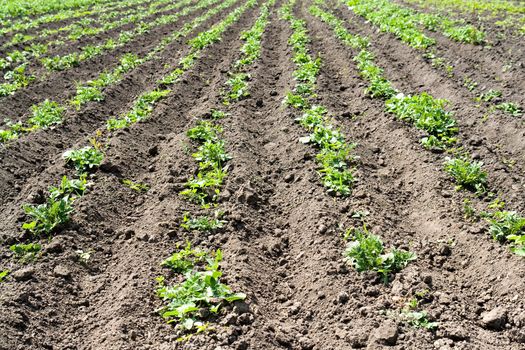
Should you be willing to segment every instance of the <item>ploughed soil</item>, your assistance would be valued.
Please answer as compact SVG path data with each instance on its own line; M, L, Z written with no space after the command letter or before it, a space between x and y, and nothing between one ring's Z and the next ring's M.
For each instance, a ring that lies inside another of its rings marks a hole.
M240 34L251 26L259 14L257 7L247 11L239 22L225 32L221 41L211 46L158 106L148 120L112 134L103 165L91 175L92 188L76 202L71 221L48 239L41 239L43 254L33 263L24 266L13 258L8 246L27 238L19 228L26 219L21 208L24 203L35 203L50 184L57 184L62 175L73 175L60 158L63 150L85 146L109 116L125 112L139 93L152 87L187 51L186 40L172 45L159 59L134 71L110 91L105 101L91 104L77 113L69 112L65 123L53 129L30 134L0 149L0 270L11 269L11 274L0 286L0 349L387 349L525 349L524 260L490 239L484 223L464 219L463 206L464 192L456 192L450 179L442 170L445 155L425 151L419 144L420 133L384 112L384 103L364 96L364 84L351 58L357 53L339 43L327 25L308 14L309 1L298 1L294 15L307 21L312 54L322 57L317 102L327 107L334 121L350 142L356 142L356 184L351 197L330 197L320 183L316 172L315 149L298 141L306 132L293 120L300 115L282 104L285 94L294 87L292 53L287 43L292 30L276 13L283 1L276 2L263 38L261 57L250 69L250 96L226 107L221 104L229 69L239 56ZM476 106L456 81L430 68L424 60L391 37L379 33L345 9L333 6L335 15L347 19L348 30L369 36L379 64L396 87L408 93L425 91L447 100L459 123L461 145L486 163L490 188L505 200L509 208L525 213L523 164L525 145L523 123L496 113L485 121L483 107ZM166 323L155 310L163 305L155 294L155 277L167 273L159 264L187 240L201 249L222 249L224 281L236 291L247 293L247 301L224 306L219 320L210 320L213 330L179 343L180 331ZM228 225L214 234L190 233L179 227L184 212L198 213L203 210L178 196L186 181L198 170L190 154L195 147L184 133L214 107L229 113L221 122L229 155L229 173L218 203ZM375 274L357 272L343 260L345 229L362 225L355 212L365 213L368 230L381 236L386 245L413 250L418 258L384 284ZM401 311L417 293L424 294L419 306L437 326L433 331L415 327L402 320ZM115 62L109 55L94 63L83 63L73 77L86 77ZM50 95L65 99L74 80L61 73L52 73L51 81L68 81ZM134 48L141 51L175 26L146 34ZM121 185L122 178L149 184L150 190L141 194ZM2 110L22 109L21 95L0 100ZM218 22L231 8L208 21L190 37ZM92 252L88 264L79 263L77 250ZM44 85L26 89L31 96L45 90ZM479 208L488 204L471 195L472 204ZM522 91L511 86L510 90L517 95Z

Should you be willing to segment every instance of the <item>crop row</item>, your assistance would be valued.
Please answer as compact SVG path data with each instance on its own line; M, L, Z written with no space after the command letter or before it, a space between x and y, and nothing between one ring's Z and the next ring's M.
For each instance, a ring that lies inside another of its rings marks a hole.
M75 32L66 38L61 38L44 43L36 44L26 47L22 50L15 50L8 53L2 58L0 58L0 68L4 70L17 65L26 64L33 58L38 58L44 55L52 49L56 49L71 42L74 43L84 36L94 36L105 32L128 24L140 22L147 17L155 14L159 11L167 11L178 8L178 6L171 5L164 8L159 8L160 6L171 2L167 0L160 0L144 7L135 8L130 10L126 13L122 13L123 16L118 20L111 22L104 23L101 27L82 26L80 31ZM14 39L19 40L15 37Z
M72 167L76 170L77 178L70 180L64 176L61 183L58 187L50 187L45 203L36 205L24 205L24 211L31 220L23 224L22 229L30 234L34 238L51 235L62 225L68 222L74 209L72 204L93 184L89 179L89 173L94 172L104 159L104 147L99 141L102 136L103 131L97 131L96 136L90 140L91 145L78 149L66 151L63 156L68 166ZM167 309L180 301L177 292L185 288L189 292L198 284L213 289L216 298L227 301L243 299L245 295L232 293L227 286L219 282L221 273L218 269L218 264L221 259L221 251L217 251L208 253L196 253L195 257L199 256L202 260L189 260L192 253L182 255L183 259L178 260L173 256L165 261L165 265L174 268L176 272L183 272L188 279L186 284L179 286L166 286L163 279L158 279L159 285L157 293L171 301L161 314L166 317L175 316L175 312L180 311L179 307L169 310ZM194 39L189 42L192 66L200 56L202 51L214 43L220 41L223 33L241 18L242 14L256 5L256 0L250 0L230 13L225 19L215 25L210 29L201 33ZM13 246L14 255L18 256L16 251L23 255L35 253L32 251L39 248L37 243L20 243ZM204 302L208 300L210 304L210 311L217 311L221 304L212 302L217 299L210 300L209 289L205 289L206 293L200 295L201 299L185 300L184 308L191 302ZM125 185L140 191L148 187L128 181ZM220 5L225 8L234 4L236 0L229 0ZM182 270L177 270L173 264L177 264L176 260L180 262L186 267ZM206 153L204 145L201 154L205 157L209 156L213 157L213 153ZM8 271L4 270L0 276L1 280L5 279ZM185 309L184 314L195 313L189 307ZM197 252L188 246L185 252ZM190 270L186 270L191 262L195 263ZM208 267L203 271L195 270L204 266ZM168 85L175 84L179 79L171 81ZM153 111L154 106L150 105L149 112ZM183 73L190 67L184 66ZM143 94L135 105L143 99ZM186 224L190 225L191 221L189 218ZM183 296L190 296L186 292ZM163 90L166 95L168 90Z
M0 35L4 35L15 32L22 32L31 29L40 27L42 25L60 21L78 18L81 18L93 15L101 15L107 12L137 3L142 3L146 0L122 0L110 5L106 2L92 3L76 9L67 9L49 14L43 14L34 18L25 16L17 19L5 19L0 20L2 27L0 30Z
M200 332L207 328L206 314L217 314L222 303L245 299L246 295L242 293L233 293L229 287L219 281L222 274L219 270L219 263L222 256L220 250L206 252L199 249L192 249L189 241L185 248L176 252L162 263L176 273L184 276L178 278L175 284L167 286L164 277L158 277L157 295L167 304L161 310L161 315L170 322L174 321L185 331ZM198 174L187 181L186 188L179 194L184 198L201 205L205 209L212 207L215 211L214 217L205 215L196 217L186 212L180 226L189 231L211 232L221 228L226 221L221 220L222 213L216 209L218 197L223 180L227 175L227 168L225 164L231 157L226 153L224 140L219 137L224 128L218 123L229 115L215 108L207 114L209 118L200 120L196 126L187 131L187 137L199 146L192 156L198 163ZM241 55L228 74L233 75L232 71L245 70L259 57L260 47L260 40L267 23L269 8L276 1L272 0L261 7L261 14L252 27L241 34L241 40L246 40L241 49ZM226 96L231 96L236 87L232 87ZM238 98L229 98L229 102L235 102ZM192 333L181 338L187 339Z
M382 31L392 34L404 43L415 49L424 51L423 57L436 69L444 69L448 77L452 77L454 67L436 55L436 41L423 33L416 25L421 24L430 30L443 29L445 34L456 41L482 44L485 34L470 26L454 26L452 21L439 15L420 13L392 4L387 0L340 0L349 6L350 10L363 17ZM500 101L501 91L490 89L476 97L475 101L488 103L492 105L491 110L497 109L513 116L520 116L524 110L517 104L513 102ZM464 80L463 85L473 94L478 84L469 80Z
M48 128L62 122L65 110L69 107L73 107L78 110L88 102L100 102L104 100L104 92L107 88L120 82L124 77L124 75L129 73L141 65L156 58L161 53L173 42L188 35L192 31L208 19L222 10L232 5L232 1L227 1L215 8L210 8L206 13L183 25L182 29L174 31L170 34L164 37L159 44L141 57L131 53L125 54L121 57L119 63L113 70L102 72L97 78L77 85L76 93L72 99L62 105L52 101L45 100L31 107L32 115L25 124L20 121L15 123L9 122L5 130L0 130L0 142L4 143L18 138L24 134L38 130ZM187 7L178 14L184 16L196 10L212 6L218 0L202 0L193 7Z
M289 40L294 55L293 61L296 65L296 69L293 73L296 84L293 91L288 93L284 102L303 113L297 120L310 134L305 137L301 138L301 142L316 145L319 150L316 156L319 166L319 173L322 183L330 193L347 196L351 193L351 188L355 180L350 164L354 157L350 154L355 145L346 142L343 134L332 125L326 108L320 105L313 105L310 100L316 96L315 92L317 78L321 65L320 57L314 59L310 54L307 45L310 41L304 21L296 19L292 14L293 2L288 3L281 11L282 18L288 21L294 31Z
M312 133L300 141L314 144L319 148L316 158L320 166L319 172L323 185L327 187L330 193L346 196L351 193L351 186L355 180L353 174L348 165L355 157L350 154L355 145L347 144L344 137L339 130L334 130L327 115L327 109L321 105L311 105L310 100L316 97L315 90L315 85L321 66L321 58L313 59L308 46L310 40L305 21L294 17L293 8L296 0L291 0L281 8L281 18L289 22L290 26L293 31L288 42L293 52L293 61L297 68L293 73L296 83L293 93L289 93L284 100L286 104L301 111L303 115L295 120ZM374 271L381 275L384 282L387 283L392 273L398 272L417 257L413 253L393 248L387 251L380 237L369 233L363 223L363 229L350 229L344 237L347 242L347 246L344 254L345 258L358 272L369 271Z
M344 2L357 14L365 18L372 23L378 26L382 31L392 33L413 47L419 49L425 49L431 46L435 45L435 40L425 35L418 27L421 26L429 30L434 31L440 30L446 36L456 41L466 43L479 44L483 43L485 34L471 25L462 25L441 15L422 13L402 6L394 3L388 0L349 0Z
M40 63L49 70L66 70L80 65L82 62L112 51L119 48L145 34L150 30L160 26L168 25L176 22L180 17L180 13L161 16L150 22L142 22L136 25L135 29L121 32L116 39L110 38L103 43L96 45L87 45L80 48L80 52L76 52L64 55L58 55L51 57L43 57L39 59ZM22 64L6 74L5 76L9 82L0 84L0 96L6 96L12 94L18 90L29 85L32 81L36 80L36 76L26 73L26 65ZM193 1L190 0L182 0L170 6L173 10L187 5ZM151 15L163 10L159 10L149 14ZM39 78L41 79L45 78L45 74Z
M370 45L367 39L348 32L342 21L329 12L323 10L317 6L311 6L309 12L331 26L335 36L345 44L358 52L354 57L361 75L369 84L366 90L371 97L385 100L385 110L393 114L400 120L409 123L428 134L420 140L426 149L445 151L456 155L454 157L445 159L444 170L453 178L457 185L457 189L464 189L471 190L480 196L488 195L487 173L482 169L483 162L474 161L465 153L461 153L455 148L459 142L456 136L458 132L457 123L451 112L446 111L447 101L435 98L427 93L412 95L405 95L397 90L383 75L383 70L374 63L375 55L367 49ZM515 212L503 211L497 211L493 213L484 213L490 224L490 231L498 230L504 233L492 234L492 237L500 241L507 241L511 243L511 250L518 254L525 254L525 219ZM322 4L322 0L317 2Z
M497 26L512 30L516 30L518 35L525 35L525 6L514 2L504 1L486 1L470 0L466 1L450 0L423 0L405 0L409 3L423 8L427 8L433 11L442 11L448 13L453 13L458 12L469 15L475 14L480 21L489 21L489 23L493 23Z
M135 14L169 3L168 1L156 1L148 3L140 3L135 6L130 6L135 2L124 3L120 4L121 8L102 14L97 17L93 17L83 18L77 21L58 28L46 28L33 34L25 34L19 33L15 35L8 41L1 46L2 50L6 50L14 46L18 49L6 54L4 59L9 58L14 61L13 56L17 50L22 53L27 52L40 53L45 54L52 46L57 47L65 45L66 41L75 41L85 36L92 36L113 29L131 22ZM47 40L52 36L56 38ZM3 66L7 66L4 61ZM22 49L21 45L25 45ZM47 47L46 51L43 47Z
M503 14L525 14L525 6L517 2L509 1L496 1L474 0L404 0L410 3L415 3L427 6L431 6L444 9L454 8L463 12L468 13L477 12L481 13L486 12L492 13L503 12Z

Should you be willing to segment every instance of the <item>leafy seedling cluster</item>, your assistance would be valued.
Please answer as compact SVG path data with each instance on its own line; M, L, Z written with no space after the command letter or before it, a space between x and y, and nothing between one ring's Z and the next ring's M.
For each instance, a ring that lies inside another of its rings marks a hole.
M146 192L149 190L149 186L145 184L136 182L134 182L131 180L128 179L124 179L121 181L123 185L131 189L132 190L139 192Z
M79 179L70 180L64 175L59 186L49 188L50 194L45 203L36 205L27 204L23 206L24 211L32 220L23 224L22 228L30 232L35 236L42 235L49 235L59 226L68 222L73 209L72 204L78 197L82 196L87 188L88 184L84 176Z
M487 219L489 223L489 231L493 239L503 243L504 242L510 243L512 252L521 256L525 256L525 218L521 216L515 211L496 211L492 216Z
M97 148L91 146L87 146L77 150L69 150L64 153L63 157L66 161L66 163L72 165L76 169L79 174L83 174L93 170L99 166L102 162L104 158L104 153Z
M458 190L463 188L475 191L479 196L485 193L487 189L487 173L482 170L483 162L472 161L466 158L447 158L445 165L445 171L453 177L457 185Z
M41 245L38 243L30 243L26 244L21 243L12 245L8 248L12 251L16 259L17 259L22 263L28 263L34 261L38 256L38 254L41 250Z
M347 262L351 264L358 272L371 271L377 272L381 277L384 283L388 283L389 278L391 274L401 271L410 262L416 259L416 255L412 252L401 250L394 248L387 252L382 241L378 236L370 234L364 224L362 228L353 229L345 236L349 238L344 255Z
M226 221L221 219L223 213L216 211L214 217L204 216L192 217L189 213L185 213L182 220L181 227L189 231L193 231L194 230L204 232L212 232L224 227Z
M170 323L175 323L184 330L190 331L199 327L203 327L208 315L218 315L222 304L245 299L246 295L242 293L234 293L231 288L220 281L222 273L219 269L219 265L222 259L222 252L218 250L208 252L192 249L189 243L186 247L165 260L162 265L170 268L175 275L175 283L168 285L165 277L158 277L157 295L167 304L158 311Z
M412 123L415 127L428 133L428 136L424 137L421 141L423 145L426 149L433 149L442 150L453 144L457 141L456 135L458 131L457 122L452 117L452 112L447 112L444 108L448 101L441 99L437 99L426 93L419 94L421 95L407 96L400 94L386 101L386 107L388 112L392 113L401 120Z

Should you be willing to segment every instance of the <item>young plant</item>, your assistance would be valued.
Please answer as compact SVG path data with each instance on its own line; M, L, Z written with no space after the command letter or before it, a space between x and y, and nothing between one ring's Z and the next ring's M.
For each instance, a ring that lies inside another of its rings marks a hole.
M33 261L37 258L37 254L41 251L41 245L37 243L29 243L27 244L17 244L11 245L9 249L13 252L15 257L21 262L25 264Z
M502 92L498 90L496 90L490 89L490 90L484 93L481 93L475 100L479 102L492 102L493 100L500 99L502 96Z
M426 131L430 135L421 140L424 147L428 149L436 149L441 150L456 142L455 136L458 131L457 122L452 118L452 114L444 109L447 102L446 100L436 99L426 93L419 94L421 95L407 96L400 94L386 101L386 107L387 111L396 115L399 119L413 123L416 128Z
M10 270L6 270L8 269L4 270L1 270L0 273L0 283L4 282L9 274L10 272Z
M98 87L88 86L82 86L78 85L75 97L71 100L71 104L78 110L80 110L81 106L91 101L97 101L99 102L104 100L104 96L102 92Z
M226 224L226 220L221 220L222 213L216 211L214 219L207 216L191 217L189 213L185 213L182 220L181 227L189 231L194 230L205 232L211 232L221 228Z
M49 197L46 203L34 206L35 205L24 205L23 208L25 212L33 220L23 224L22 228L30 232L35 236L42 235L48 235L50 234L61 225L69 221L69 215L73 210L72 205L73 199L69 197L65 197L60 199L56 199Z
M86 250L88 251L80 250L76 250L75 253L77 254L78 260L81 264L86 265L89 261L93 252L92 250Z
M226 96L228 101L236 101L241 99L241 98L249 96L250 94L248 90L248 85L247 80L251 77L246 73L235 73L225 82L229 87L229 91Z
M510 102L504 102L497 105L496 104L496 108L515 117L520 117L523 113L523 109L518 105L514 103Z
M45 129L53 125L61 123L63 119L65 108L61 106L56 102L50 101L46 99L45 101L39 104L32 107L33 115L28 121L28 124L33 128L38 129L40 128Z
M74 199L83 195L89 185L85 176L82 176L78 179L74 179L70 180L64 175L61 182L58 187L50 187L49 190L50 194L50 198L57 200L64 198L69 198Z
M457 185L457 189L467 188L466 189L474 190L478 195L484 194L487 189L487 173L482 170L483 163L481 162L471 161L465 158L447 158L445 165L445 171L453 177Z
M511 242L513 252L517 254L525 256L525 218L520 216L517 212L511 211L496 211L488 221L490 225L489 230L492 238L500 242Z
M395 273L403 269L410 262L416 259L416 255L412 252L401 250L394 248L387 253L381 240L378 236L369 234L365 224L362 229L355 229L347 235L350 239L344 252L345 260L354 266L358 272L369 271L374 271L381 275L383 282L387 284L390 274Z
M200 121L196 126L188 130L186 134L192 140L200 142L204 142L209 140L213 140L217 139L219 133L222 133L222 127L209 121Z
M149 190L149 186L145 184L133 182L132 180L127 179L123 179L121 183L132 190L139 192L146 192Z
M161 266L169 267L172 270L177 273L184 274L192 270L196 265L201 263L205 263L208 255L207 253L198 249L193 249L190 242L187 242L186 246L175 253L161 263ZM176 248L179 249L179 243Z
M178 326L187 331L203 326L206 315L219 313L222 304L245 299L246 295L242 293L233 293L231 288L221 282L222 273L219 269L219 264L222 259L221 250L196 256L191 251L183 256L177 256L174 260L178 261L173 267L171 263L163 264L170 267L177 273L181 274L174 285L166 285L166 279L162 277L157 278L158 286L156 294L168 304L159 310L162 317L166 319L168 323L176 322Z
M71 164L78 172L82 174L87 172L99 166L102 162L104 158L104 153L98 149L90 146L87 146L78 150L71 150L67 151L63 154L63 158L65 159L67 164Z

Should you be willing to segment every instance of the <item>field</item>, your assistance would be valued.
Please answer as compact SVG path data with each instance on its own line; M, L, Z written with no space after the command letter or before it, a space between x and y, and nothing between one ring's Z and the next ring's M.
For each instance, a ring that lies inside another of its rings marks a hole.
M525 3L517 1L473 0L17 0L0 2L0 309L0 350L29 349L299 349L525 350L525 57Z

